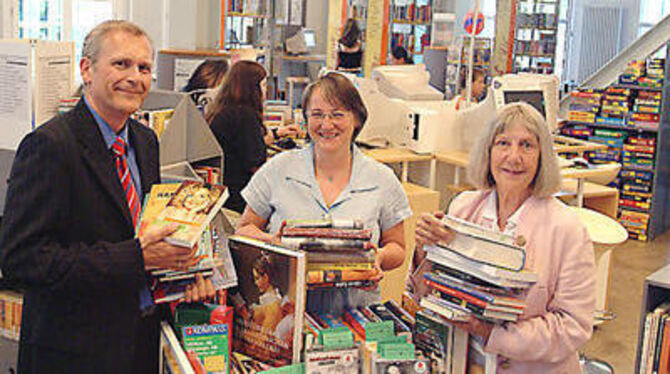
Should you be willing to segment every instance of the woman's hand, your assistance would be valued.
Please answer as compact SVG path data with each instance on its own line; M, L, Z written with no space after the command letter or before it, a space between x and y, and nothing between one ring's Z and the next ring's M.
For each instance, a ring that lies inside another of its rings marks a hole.
M299 133L300 129L300 126L296 124L290 124L292 125L282 126L278 127L277 134L280 138L282 138L288 136L295 136Z
M469 320L464 322L449 320L452 325L458 328L483 338L485 343L487 342L494 326L492 323L487 322L483 321L472 315L470 315Z
M432 245L439 242L448 243L453 239L453 232L444 225L441 220L444 216L444 212L434 212L433 214L427 213L423 213L418 220L415 233L416 235L416 241L417 247L421 248L425 245Z

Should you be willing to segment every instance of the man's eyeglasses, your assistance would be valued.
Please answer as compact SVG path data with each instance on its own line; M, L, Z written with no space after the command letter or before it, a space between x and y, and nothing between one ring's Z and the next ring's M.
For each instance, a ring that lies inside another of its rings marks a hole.
M341 122L346 118L347 112L341 111L335 111L331 113L326 113L319 111L313 111L308 114L309 119L314 121L323 122L328 116L334 122Z

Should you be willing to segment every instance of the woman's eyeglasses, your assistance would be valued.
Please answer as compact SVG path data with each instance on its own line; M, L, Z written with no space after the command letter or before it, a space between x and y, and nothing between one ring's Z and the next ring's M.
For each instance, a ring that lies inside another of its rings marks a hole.
M342 122L346 118L347 112L341 111L335 111L331 113L326 113L319 111L312 111L308 114L308 118L313 121L321 122L325 120L325 119L329 117L331 121L336 122Z

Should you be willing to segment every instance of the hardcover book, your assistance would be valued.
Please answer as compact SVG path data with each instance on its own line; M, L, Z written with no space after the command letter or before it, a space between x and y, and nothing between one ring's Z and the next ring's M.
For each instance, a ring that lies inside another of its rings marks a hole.
M241 236L231 236L229 240L229 246L235 266L238 271L238 287L230 290L228 302L235 309L234 318L234 350L273 366L282 366L300 362L303 322L305 307L306 282L305 275L305 254Z

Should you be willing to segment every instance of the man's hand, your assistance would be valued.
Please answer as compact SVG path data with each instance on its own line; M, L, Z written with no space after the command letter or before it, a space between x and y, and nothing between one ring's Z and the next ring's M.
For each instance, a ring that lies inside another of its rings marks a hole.
M184 301L188 303L195 302L203 301L214 297L216 293L212 281L208 278L204 279L201 274L197 274L194 282L186 286Z
M150 227L139 238L145 265L145 269L158 268L156 267L164 268L185 269L194 264L197 260L193 256L197 248L190 248L175 246L167 243L163 240L177 229L177 225L158 226Z
M416 231L416 242L417 246L422 247L425 245L431 245L440 242L449 243L453 238L453 232L444 225L441 220L444 216L444 212L436 212L432 214L428 213L423 213L417 222Z

